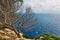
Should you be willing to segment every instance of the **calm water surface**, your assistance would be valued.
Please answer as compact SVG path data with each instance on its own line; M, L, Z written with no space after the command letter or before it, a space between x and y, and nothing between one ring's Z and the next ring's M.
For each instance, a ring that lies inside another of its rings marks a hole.
M33 26L35 27L30 30L27 30L27 31L22 28L21 29L22 32L29 35L30 37L35 36L40 34L44 34L47 33L55 35L60 36L60 14L36 14L36 16L38 20L38 24L35 26ZM16 23L16 25L17 25L17 24Z

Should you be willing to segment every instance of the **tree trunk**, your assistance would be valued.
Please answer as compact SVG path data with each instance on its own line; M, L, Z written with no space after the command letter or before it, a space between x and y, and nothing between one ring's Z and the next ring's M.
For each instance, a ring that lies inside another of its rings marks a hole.
M17 34L18 38L22 38L21 37L18 31L13 27L14 32Z

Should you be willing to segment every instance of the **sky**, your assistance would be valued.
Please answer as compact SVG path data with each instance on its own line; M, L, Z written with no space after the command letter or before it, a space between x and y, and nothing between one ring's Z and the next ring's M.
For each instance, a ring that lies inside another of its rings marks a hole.
M24 0L24 5L23 3L24 7L31 6L31 7L35 13L60 13L60 0Z

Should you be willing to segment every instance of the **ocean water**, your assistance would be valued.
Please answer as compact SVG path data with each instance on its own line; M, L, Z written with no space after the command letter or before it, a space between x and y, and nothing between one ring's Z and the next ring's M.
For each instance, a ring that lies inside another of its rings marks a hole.
M45 33L52 34L58 36L60 36L60 14L35 14L35 18L36 17L38 22L33 28L29 30L25 30L22 28L20 29L22 33L23 31L24 34L28 34L30 37L30 38L34 36L36 36L42 34L47 34Z

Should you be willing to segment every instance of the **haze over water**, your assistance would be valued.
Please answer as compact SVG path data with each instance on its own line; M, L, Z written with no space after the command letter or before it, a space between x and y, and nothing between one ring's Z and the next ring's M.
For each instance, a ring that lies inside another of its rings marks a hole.
M38 24L35 26L33 26L35 27L30 30L26 31L23 29L21 29L22 32L26 34L29 34L31 36L29 37L38 35L42 34L46 34L46 33L55 35L60 36L60 14L36 14L36 16L38 20Z
M33 26L35 27L30 30L26 31L22 28L21 29L22 32L26 34L29 34L31 36L29 37L41 34L43 34L47 33L55 35L60 36L60 0L24 0L23 8L28 8L26 7L29 6L33 9L33 12L36 13L36 16L38 20L38 22L36 26ZM25 9L24 10L25 13ZM18 9L18 11L19 11L19 10Z

